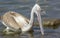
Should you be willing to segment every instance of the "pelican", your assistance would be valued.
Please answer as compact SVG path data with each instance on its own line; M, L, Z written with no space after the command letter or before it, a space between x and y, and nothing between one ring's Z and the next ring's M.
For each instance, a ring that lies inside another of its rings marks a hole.
M32 9L31 12L31 16L29 21L27 18L20 14L12 11L7 12L2 16L0 18L1 22L6 26L6 30L8 33L9 30L18 31L16 30L21 30L22 32L26 32L30 30L33 25L32 26L34 18L34 12L37 16L38 20L41 31L41 34L44 35L44 32L41 19L41 15L40 12L41 14L41 9L39 5L37 4L35 4Z

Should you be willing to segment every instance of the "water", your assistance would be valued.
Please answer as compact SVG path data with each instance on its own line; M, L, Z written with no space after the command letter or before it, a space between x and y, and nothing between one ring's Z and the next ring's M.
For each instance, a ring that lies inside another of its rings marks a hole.
M0 0L0 16L9 11L14 11L19 13L22 14L28 18L30 18L30 13L31 9L36 2L36 0ZM34 27L36 26L33 27L34 33L33 31L30 33L19 34L11 35L4 35L0 32L0 38L60 38L60 27L59 27L55 29L49 28L48 28L43 29L45 30L45 34L46 35L42 36L39 30L39 27ZM41 7L46 13L47 14L41 17L43 18L51 18L49 19L54 18L55 18L59 19L60 17L60 0L41 0L38 2ZM0 22L0 31L3 29L5 28Z

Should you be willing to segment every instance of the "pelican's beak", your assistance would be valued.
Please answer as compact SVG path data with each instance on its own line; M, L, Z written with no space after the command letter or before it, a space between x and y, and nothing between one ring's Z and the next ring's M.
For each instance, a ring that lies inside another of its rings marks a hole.
M38 20L41 31L42 35L44 35L44 31L42 23L41 16L40 14L37 14L37 20Z
M41 16L40 12L41 14L41 9L39 5L37 4L35 4L34 9L34 11L37 16L37 17L39 24L41 31L42 35L44 35L43 25L42 24Z

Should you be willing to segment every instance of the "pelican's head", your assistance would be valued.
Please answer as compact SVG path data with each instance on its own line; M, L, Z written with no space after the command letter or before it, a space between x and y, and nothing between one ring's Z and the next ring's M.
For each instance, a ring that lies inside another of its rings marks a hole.
M33 12L36 13L40 13L41 9L39 5L37 4L35 4L32 9Z
M32 9L32 11L36 13L40 13L42 15L46 14L46 13L43 8L42 10L38 4L35 4Z

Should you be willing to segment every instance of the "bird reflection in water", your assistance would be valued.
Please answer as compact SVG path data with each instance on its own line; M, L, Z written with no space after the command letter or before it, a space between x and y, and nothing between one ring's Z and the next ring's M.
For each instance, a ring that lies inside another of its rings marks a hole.
M44 36L40 34L40 31L36 32L37 33L36 35L32 29L31 31L24 33L19 33L21 34L17 33L7 35L3 35L3 38L35 38L35 37L40 38L44 38ZM39 37L37 37L37 36L38 36Z

